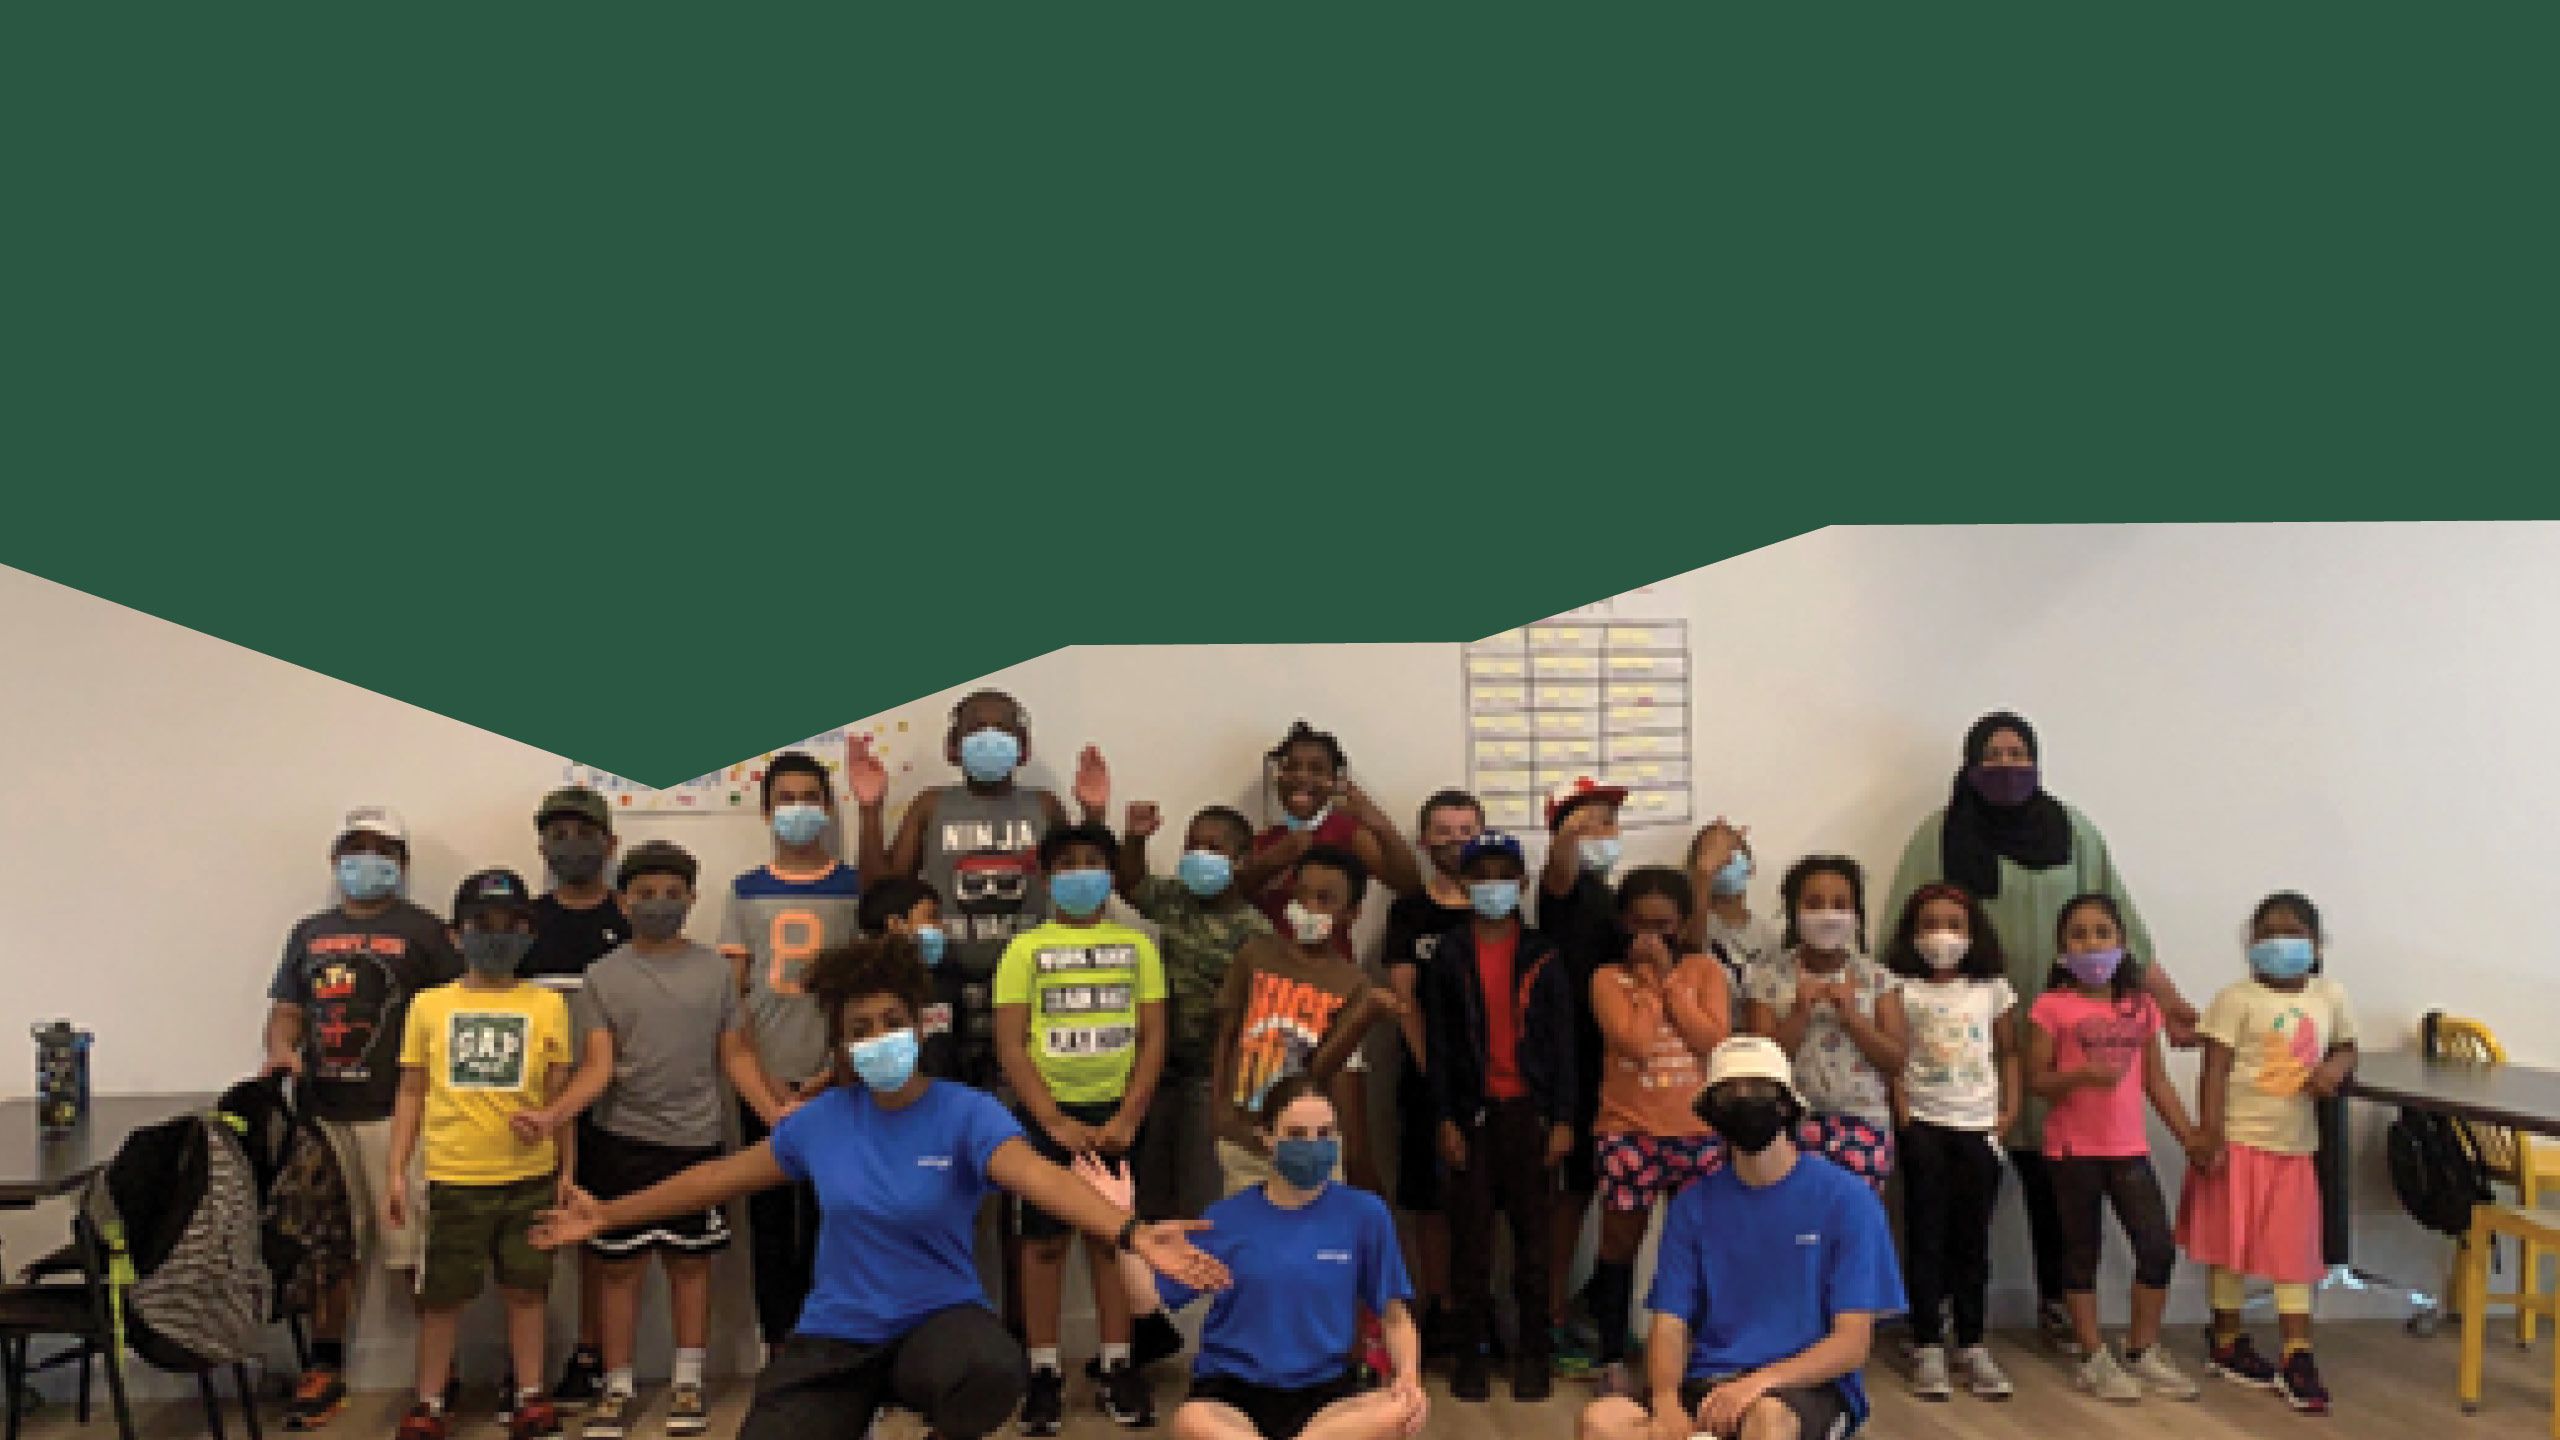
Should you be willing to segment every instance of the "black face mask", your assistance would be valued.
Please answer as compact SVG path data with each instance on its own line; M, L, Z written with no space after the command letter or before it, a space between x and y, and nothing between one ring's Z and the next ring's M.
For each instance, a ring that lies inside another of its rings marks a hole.
M1792 1130L1798 1119L1796 1103L1782 1095L1747 1094L1727 1097L1709 1097L1700 1107L1701 1117L1738 1153L1755 1156L1769 1148L1779 1136Z
M551 840L542 847L546 862L560 882L572 885L587 885L595 882L601 875L608 845L601 836L568 836Z

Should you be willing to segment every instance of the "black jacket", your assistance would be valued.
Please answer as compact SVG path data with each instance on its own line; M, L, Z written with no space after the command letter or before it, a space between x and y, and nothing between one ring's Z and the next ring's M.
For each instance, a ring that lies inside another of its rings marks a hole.
M1574 1124L1576 1091L1575 1030L1579 1006L1569 967L1552 938L1522 924L1513 970L1513 994L1497 997L1486 996L1478 967L1474 925L1469 922L1443 937L1422 977L1429 1052L1428 1076L1438 1115L1463 1127L1474 1123L1486 1106L1484 1078L1488 1063L1487 1007L1489 1000L1512 1006L1519 1019L1516 1061L1531 1099L1549 1123Z

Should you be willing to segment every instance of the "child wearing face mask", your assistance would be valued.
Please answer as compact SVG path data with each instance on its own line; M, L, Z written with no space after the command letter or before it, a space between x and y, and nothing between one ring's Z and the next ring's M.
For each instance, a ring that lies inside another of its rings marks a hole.
M1757 873L1748 838L1749 827L1734 825L1722 815L1692 836L1685 865L1703 902L1691 926L1690 942L1723 963L1737 1005L1741 1004L1743 984L1751 970L1780 949L1781 930L1769 917L1754 912L1748 899L1749 885Z
M1417 835L1429 868L1424 890L1395 899L1389 910L1379 952L1390 984L1405 1010L1398 1020L1404 1053L1396 1091L1399 1125L1394 1205L1404 1214L1412 1251L1409 1266L1417 1293L1424 1353L1436 1358L1451 1354L1455 1341L1444 1299L1449 1289L1450 1259L1438 1138L1438 1118L1429 1083L1424 978L1444 937L1469 923L1474 913L1459 864L1466 844L1485 829L1483 804L1468 791L1439 790L1424 801L1417 818Z
M1590 983L1590 1007L1605 1044L1597 1119L1598 1190L1603 1209L1598 1256L1590 1287L1604 1394L1638 1394L1624 1367L1635 1262L1657 1204L1723 1162L1715 1137L1695 1110L1706 1058L1730 1035L1731 1004L1723 968L1711 955L1685 950L1682 937L1693 919L1694 895L1685 874L1657 865L1630 872L1616 896L1625 954L1598 970Z
M515 872L491 869L465 879L455 899L453 936L467 964L462 979L424 991L409 1005L401 1033L399 1087L385 1169L378 1177L385 1223L397 1230L420 1224L425 1237L416 1290L419 1313L415 1403L399 1428L400 1440L446 1440L450 1421L446 1411L461 1312L494 1270L504 1298L511 1376L539 1380L552 1257L531 1243L534 1222L574 1193L575 1144L550 1126L521 1123L565 1090L570 1074L570 1023L561 995L520 979L516 972L532 942L532 893ZM558 1413L536 1385L519 1390L511 1380L501 1401L501 1420L514 1440L559 1435ZM407 1173L423 1136L425 1195L413 1195Z
M1335 846L1315 846L1305 851L1296 867L1293 896L1284 909L1289 936L1248 940L1227 970L1216 1008L1212 1093L1216 1116L1218 1159L1228 1197L1267 1181L1272 1173L1262 1120L1264 1098L1278 1082L1298 1073L1310 1074L1329 1094L1349 1089L1339 1083L1344 1067L1374 1026L1401 1012L1391 993L1373 984L1361 968L1337 953L1333 937L1350 923L1366 890L1367 876L1356 855Z
M547 793L533 817L541 856L555 885L535 901L535 943L522 968L523 977L567 991L575 989L590 966L629 938L629 925L606 874L618 843L607 798L588 786L566 786Z
M2030 1009L2025 1072L2030 1090L2051 1101L2042 1136L2062 1239L2064 1301L2083 1357L2076 1381L2097 1398L2118 1403L2138 1402L2146 1391L2171 1398L2194 1399L2198 1393L2158 1341L2177 1249L2152 1163L2143 1109L2146 1096L2196 1169L2216 1166L2222 1158L2196 1130L2166 1072L2161 1008L2146 992L2139 959L2128 952L2120 910L2111 895L2096 891L2070 900L2057 915L2057 959L2047 988ZM2135 1252L2130 1322L2121 1365L2100 1338L2094 1287L2102 1246L2102 1221L2112 1207Z
M2190 1257L2211 1266L2212 1335L2208 1369L2240 1384L2276 1390L2297 1412L2327 1414L2331 1401L2311 1352L2311 1292L2325 1272L2315 1102L2338 1094L2355 1069L2358 1042L2351 1004L2343 987L2320 973L2322 937L2318 910L2301 894L2281 891L2259 902L2250 924L2249 975L2217 994L2200 1023L2206 1046L2199 1095L2201 1144L2222 1157L2218 1168L2188 1171L2180 1206L2176 1239ZM2255 1350L2240 1321L2248 1276L2273 1281L2282 1339L2281 1360L2273 1365Z
M1846 856L1817 854L1800 859L1783 877L1782 894L1789 918L1780 949L1746 978L1746 1030L1775 1040L1790 1058L1807 1111L1798 1143L1848 1170L1880 1194L1894 1167L1892 1085L1905 1063L1909 1032L1897 980L1866 954L1862 870Z
M1082 1154L1127 1155L1153 1100L1169 1036L1164 970L1156 945L1141 932L1105 918L1119 843L1102 824L1081 824L1053 830L1040 844L1040 859L1055 917L1014 937L998 962L993 981L998 1059L1018 1102L1025 1137L1044 1158L1061 1167ZM1027 1204L1020 1209L1022 1308L1031 1372L1017 1425L1025 1436L1055 1435L1063 1422L1063 1382L1058 1340L1066 1249L1073 1232L1067 1223ZM1154 1424L1153 1397L1133 1358L1131 1313L1108 1246L1088 1239L1086 1252L1100 1325L1100 1407L1116 1424L1138 1429Z
M1156 926L1171 999L1172 1032L1162 1083L1139 1144L1140 1210L1155 1216L1195 1216L1233 1185L1220 1187L1215 1139L1221 1108L1214 1097L1223 993L1243 948L1274 935L1272 924L1233 883L1237 868L1250 855L1252 825L1240 812L1222 805L1205 806L1189 820L1174 875L1155 875L1148 862L1147 843L1163 826L1162 812L1154 802L1132 802L1127 809L1117 880L1121 899Z
M2014 1019L2016 994L2005 976L2005 957L1982 905L1959 886L1935 884L1920 887L1906 903L1882 958L1898 979L1911 1040L1899 1091L1898 1167L1903 1181L1905 1228L1904 1272L1914 1341L1913 1391L1924 1399L1947 1400L1953 1393L1942 1308L1953 1304L1955 1357L1973 1394L1984 1399L2008 1399L2014 1388L1985 1345L1991 1229L2003 1173L2002 1148L2023 1097Z
M552 1103L513 1120L520 1135L544 1134L576 1124L579 1186L601 1201L636 1194L722 1153L724 1128L719 1096L724 1078L768 1127L784 1108L749 1040L738 994L720 954L682 935L699 869L691 854L665 841L636 846L620 866L617 882L636 931L632 941L594 965L570 1006L582 1053L572 1082ZM708 1426L703 1374L709 1341L711 1263L731 1240L724 1215L714 1208L594 1237L584 1248L603 1279L599 1326L602 1384L581 1432L589 1440L621 1440L638 1410L633 1363L640 1289L652 1254L661 1259L667 1278L675 1349L665 1428L669 1435L700 1435Z
M271 1005L264 1032L265 1073L296 1076L300 1101L321 1125L348 1179L358 1247L365 1264L407 1273L419 1264L421 1228L383 1225L380 1198L367 1193L386 1173L392 1117L400 1082L399 1045L411 997L464 973L445 924L401 894L409 851L404 823L386 807L366 806L347 812L329 851L339 901L293 926L267 991ZM345 1338L357 1307L359 1276L350 1276L320 1296L312 1321L312 1359L285 1414L287 1430L321 1429L347 1405Z
M1610 879L1623 853L1620 811L1628 793L1624 787L1583 775L1553 788L1545 803L1550 845L1538 879L1535 923L1556 944L1567 967L1576 1004L1575 1054L1578 1068L1574 1091L1580 1109L1572 1121L1578 1144L1559 1168L1560 1194L1553 1209L1550 1248L1551 1343L1557 1373L1577 1377L1589 1372L1599 1335L1568 1323L1574 1296L1568 1283L1598 1182L1594 1137L1597 1131L1603 1042L1588 1005L1592 981L1600 967L1620 957L1624 945Z
M1292 871L1312 846L1326 845L1351 851L1365 869L1398 895L1416 894L1424 884L1409 847L1391 819L1348 777L1348 757L1334 734L1316 730L1301 718L1265 756L1271 785L1282 809L1282 821L1254 836L1252 854L1236 873L1236 884L1285 932L1287 903L1293 898ZM1333 942L1339 953L1352 959L1351 937L1346 928Z

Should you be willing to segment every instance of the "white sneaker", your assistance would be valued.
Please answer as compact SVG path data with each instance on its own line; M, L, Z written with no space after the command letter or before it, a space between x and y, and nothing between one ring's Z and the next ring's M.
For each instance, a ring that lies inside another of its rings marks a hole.
M1912 1361L1911 1386L1913 1394L1918 1398L1935 1401L1945 1401L1952 1397L1953 1389L1950 1379L1946 1352L1943 1346L1921 1346L1915 1350Z
M2113 1351L2102 1344L2081 1362L2076 1372L2077 1385L2099 1399L2115 1403L2137 1403L2142 1397L2142 1387L2118 1365Z
M2199 1387L2176 1367L2165 1344L2156 1343L2137 1356L2127 1355L2127 1366L2134 1377L2154 1394L2178 1400L2196 1400L2200 1393Z
M2006 1400L2014 1396L2014 1386L1986 1346L1976 1345L1959 1351L1956 1358L1967 1375L1967 1387L1978 1398L1995 1401Z

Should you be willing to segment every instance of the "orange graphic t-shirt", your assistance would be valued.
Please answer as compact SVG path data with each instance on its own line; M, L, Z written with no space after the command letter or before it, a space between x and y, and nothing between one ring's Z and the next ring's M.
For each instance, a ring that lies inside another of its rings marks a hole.
M1303 1071L1329 1081L1356 1048L1372 1023L1381 1016L1372 982L1358 966L1329 952L1312 958L1294 944L1267 935L1247 942L1229 967L1220 996L1215 1080L1219 1136L1240 1145L1253 1145L1261 1100L1276 1082Z

